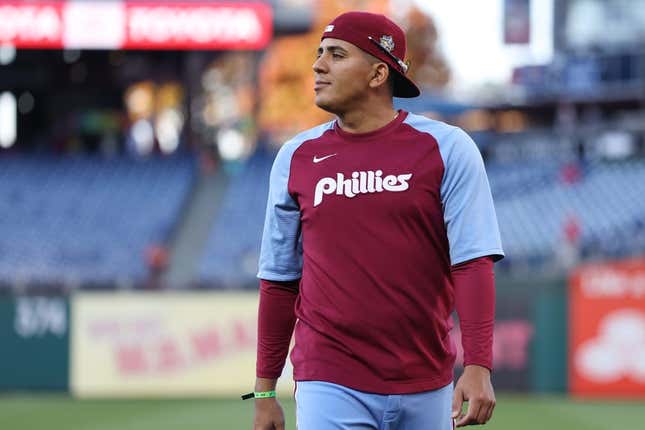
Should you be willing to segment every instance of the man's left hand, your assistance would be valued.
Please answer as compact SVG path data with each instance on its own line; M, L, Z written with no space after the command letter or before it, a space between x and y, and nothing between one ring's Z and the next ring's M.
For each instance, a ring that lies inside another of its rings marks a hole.
M494 392L490 377L490 372L487 368L476 365L468 365L465 368L455 387L452 405L452 416L456 421L456 426L459 427L470 425L484 424L490 420L496 403ZM463 413L462 406L464 401L468 402L466 414Z

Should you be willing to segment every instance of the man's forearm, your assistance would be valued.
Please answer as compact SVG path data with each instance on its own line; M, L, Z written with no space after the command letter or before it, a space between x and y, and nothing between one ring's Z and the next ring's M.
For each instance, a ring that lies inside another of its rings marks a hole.
M257 379L256 384L256 391L260 391L257 387L271 387L272 383L274 388L262 389L261 391L270 391L275 388L275 382L280 375L285 363L295 322L295 302L297 297L299 281L283 282L260 280L260 300L258 316L258 334L256 372Z
M453 267L451 271L454 283L456 306L459 318L464 352L464 365L478 365L492 370L492 351L495 304L495 294L493 264L491 257L482 257Z

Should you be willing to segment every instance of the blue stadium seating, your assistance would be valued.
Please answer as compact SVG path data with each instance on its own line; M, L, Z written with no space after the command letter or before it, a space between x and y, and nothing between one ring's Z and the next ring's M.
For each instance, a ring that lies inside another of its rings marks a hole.
M146 277L145 249L150 245L163 242L173 227L193 179L195 170L193 159L185 156L140 160L121 158L107 160L90 156L64 157L5 155L0 159L0 280L7 282L106 282L116 280L140 281Z
M550 185L535 187L528 183L517 183L517 190L512 197L497 195L496 176L491 174L491 185L495 199L502 238L509 262L549 261L555 258L564 240L564 225L569 217L575 217L580 227L580 246L583 257L616 257L645 253L645 161L630 161L618 163L595 163L585 167L580 180L569 184L561 182L557 176L551 179Z
M269 176L274 155L260 149L248 160L241 170L234 173L210 234L206 250L199 267L199 280L225 288L235 288L241 285L247 285L254 282L256 272L268 190Z
M495 194L495 199L496 203L503 200L516 198L519 194L524 194L529 191L542 189L546 187L552 187L558 179L561 164L555 161L534 162L522 161L524 162L500 163L491 163L487 165L487 171L491 188Z

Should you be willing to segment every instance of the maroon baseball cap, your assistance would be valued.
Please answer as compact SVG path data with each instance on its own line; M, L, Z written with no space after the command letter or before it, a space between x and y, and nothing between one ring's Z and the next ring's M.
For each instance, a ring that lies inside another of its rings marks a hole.
M416 84L406 76L409 67L404 61L406 50L405 33L398 25L383 15L364 12L347 12L336 17L324 30L321 41L326 38L334 38L349 42L387 64L394 73L394 87L393 96L403 98L412 98L420 95L420 91Z

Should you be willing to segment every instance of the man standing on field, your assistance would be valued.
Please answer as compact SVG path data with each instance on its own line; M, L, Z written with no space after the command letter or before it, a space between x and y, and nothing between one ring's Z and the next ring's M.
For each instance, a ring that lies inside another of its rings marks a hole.
M296 135L280 149L272 169L259 268L260 294L254 429L284 429L284 415L274 393L277 378L281 374L295 326L295 346L291 354L296 382L297 423L300 430L334 430L357 429L382 430L449 430L456 426L487 423L496 404L491 381L494 298L493 262L503 257L495 211L482 159L474 142L462 129L393 108L393 97L418 97L419 88L406 76L408 65L404 62L406 47L404 31L383 15L350 11L337 17L325 28L314 64L316 106L337 115L335 120ZM453 389L455 350L449 335L455 307L459 315L465 363L465 370ZM468 409L462 413L462 402L468 401Z

